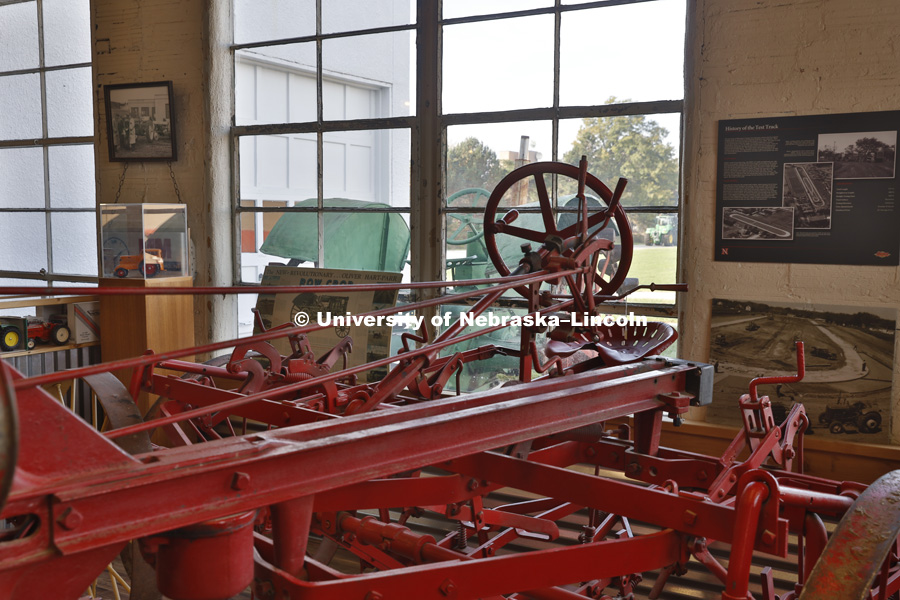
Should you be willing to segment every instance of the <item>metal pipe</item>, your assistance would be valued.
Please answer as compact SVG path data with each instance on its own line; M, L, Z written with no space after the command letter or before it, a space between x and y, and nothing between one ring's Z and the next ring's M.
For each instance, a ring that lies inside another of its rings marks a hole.
M230 348L253 341L266 341L295 334L307 333L328 327L310 324L305 326L271 331L248 338L241 338L212 343L201 346L185 349L121 360L18 380L14 382L14 389L20 389L46 385L74 378L98 373L145 366L164 360L168 360ZM430 306L452 303L473 296L485 294L485 290L475 290L409 304L399 307L391 307L363 313L357 316L386 316ZM582 272L583 268L553 273L538 273L521 280L517 279L498 284L495 289L511 289L525 282L540 282L568 274ZM541 313L561 310L571 305L571 300L543 310ZM484 329L479 333L488 333L500 328ZM303 287L294 287L292 291L303 290ZM13 288L0 288L0 294L4 290ZM369 368L375 366L370 363Z
M800 558L803 562L803 570L799 578L799 583L804 583L808 575L818 561L828 541L827 531L820 517L814 513L807 513L804 522L804 554Z
M726 587L722 595L722 600L746 600L748 594L750 570L755 539L757 531L759 518L763 503L769 494L767 486L761 482L752 482L745 487L738 501L732 547L726 579Z

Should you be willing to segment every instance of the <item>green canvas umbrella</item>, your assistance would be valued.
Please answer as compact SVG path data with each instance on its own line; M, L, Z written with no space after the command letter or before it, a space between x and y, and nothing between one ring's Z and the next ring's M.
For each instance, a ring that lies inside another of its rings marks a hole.
M373 212L357 209L391 208L386 204L357 200L336 198L324 200L324 208L345 208L348 212L327 212L323 214L325 243L323 268L333 268L401 272L405 266L410 246L409 227L399 213ZM311 212L298 213L289 212L282 215L274 225L260 248L260 252L301 262L318 262L316 214ZM316 199L309 199L294 204L299 207L317 207Z

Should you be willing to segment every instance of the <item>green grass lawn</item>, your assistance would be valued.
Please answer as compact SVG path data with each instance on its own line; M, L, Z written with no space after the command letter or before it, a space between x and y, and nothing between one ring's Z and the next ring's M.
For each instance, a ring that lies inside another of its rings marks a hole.
M639 246L634 249L634 254L628 277L637 277L641 284L655 283L660 284L676 283L676 265L677 247L673 246L668 247L660 246Z

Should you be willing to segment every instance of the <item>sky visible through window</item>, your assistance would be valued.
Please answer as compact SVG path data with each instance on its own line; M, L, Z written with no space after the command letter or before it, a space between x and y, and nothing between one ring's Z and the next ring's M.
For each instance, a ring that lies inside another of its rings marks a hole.
M604 104L613 96L619 101L677 100L683 98L683 57L685 10L685 0L658 0L627 5L603 7L563 13L561 27L560 102L564 106L584 106ZM553 19L551 14L507 20L451 25L444 27L443 107L446 114L519 108L546 107L552 105L553 63L552 49ZM449 128L447 145L452 146L473 134L496 151L517 151L519 147L507 147L524 135L531 137L531 149L541 153L543 160L550 160L551 130L547 123L502 123L488 128L481 126L460 126ZM509 1L445 0L445 18L509 10ZM577 119L561 122L559 144L560 154L570 147L580 125ZM653 116L655 120L669 130L668 143L678 148L679 114ZM544 6L551 3L534 0L516 4L516 10Z

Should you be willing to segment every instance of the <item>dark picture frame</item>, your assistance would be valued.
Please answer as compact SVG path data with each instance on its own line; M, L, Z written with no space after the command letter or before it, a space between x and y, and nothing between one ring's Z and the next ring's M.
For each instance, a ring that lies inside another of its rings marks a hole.
M105 85L105 98L107 134L110 161L173 161L177 159L175 122L173 107L173 89L171 80L157 82Z

